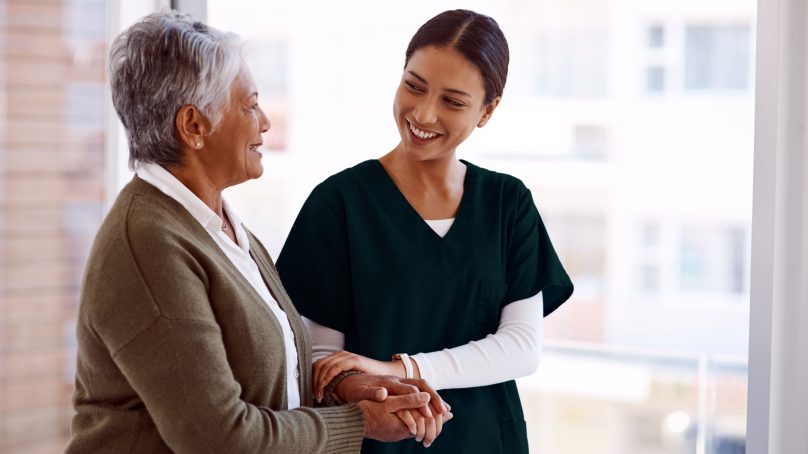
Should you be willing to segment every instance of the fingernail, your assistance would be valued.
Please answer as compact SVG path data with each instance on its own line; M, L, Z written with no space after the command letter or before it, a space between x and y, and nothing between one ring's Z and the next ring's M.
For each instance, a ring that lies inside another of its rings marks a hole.
M429 448L430 447L432 443L430 442L426 443L424 445L425 448Z

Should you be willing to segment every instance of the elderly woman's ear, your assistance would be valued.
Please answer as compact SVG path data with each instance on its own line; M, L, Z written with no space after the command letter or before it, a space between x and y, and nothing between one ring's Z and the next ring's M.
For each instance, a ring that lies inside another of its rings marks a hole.
M204 145L204 137L211 133L211 124L194 105L185 105L178 110L175 119L175 125L179 139L186 147L194 149L201 149Z

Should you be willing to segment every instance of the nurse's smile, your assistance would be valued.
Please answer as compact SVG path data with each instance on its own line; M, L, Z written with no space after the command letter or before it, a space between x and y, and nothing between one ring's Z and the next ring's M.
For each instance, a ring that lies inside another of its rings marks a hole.
M409 128L410 134L409 133L410 140L417 144L426 144L430 143L434 141L442 136L442 134L426 129L424 129L417 127L408 119L407 122Z

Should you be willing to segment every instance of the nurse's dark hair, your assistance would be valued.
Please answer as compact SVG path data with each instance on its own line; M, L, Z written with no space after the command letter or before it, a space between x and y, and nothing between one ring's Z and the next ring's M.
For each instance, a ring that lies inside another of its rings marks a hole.
M416 50L430 46L453 48L478 68L482 76L485 92L485 104L489 103L497 96L502 96L507 77L509 58L509 51L506 39L497 22L491 17L468 10L459 9L442 12L422 25L412 38L406 50L405 67Z

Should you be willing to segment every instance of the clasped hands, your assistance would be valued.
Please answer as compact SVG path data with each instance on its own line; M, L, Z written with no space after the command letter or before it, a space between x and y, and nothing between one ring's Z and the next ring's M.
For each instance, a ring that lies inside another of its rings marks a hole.
M451 407L422 379L408 379L395 376L393 370L369 362L387 364L356 355L350 354L352 358L359 357L363 359L362 364L358 364L354 361L334 361L336 353L313 363L313 380L315 399L322 400L325 387L334 377L344 370L357 370L365 373L352 375L343 379L334 391L342 401L358 403L365 415L365 437L382 441L397 441L412 437L428 448L441 432L444 423L452 419Z

